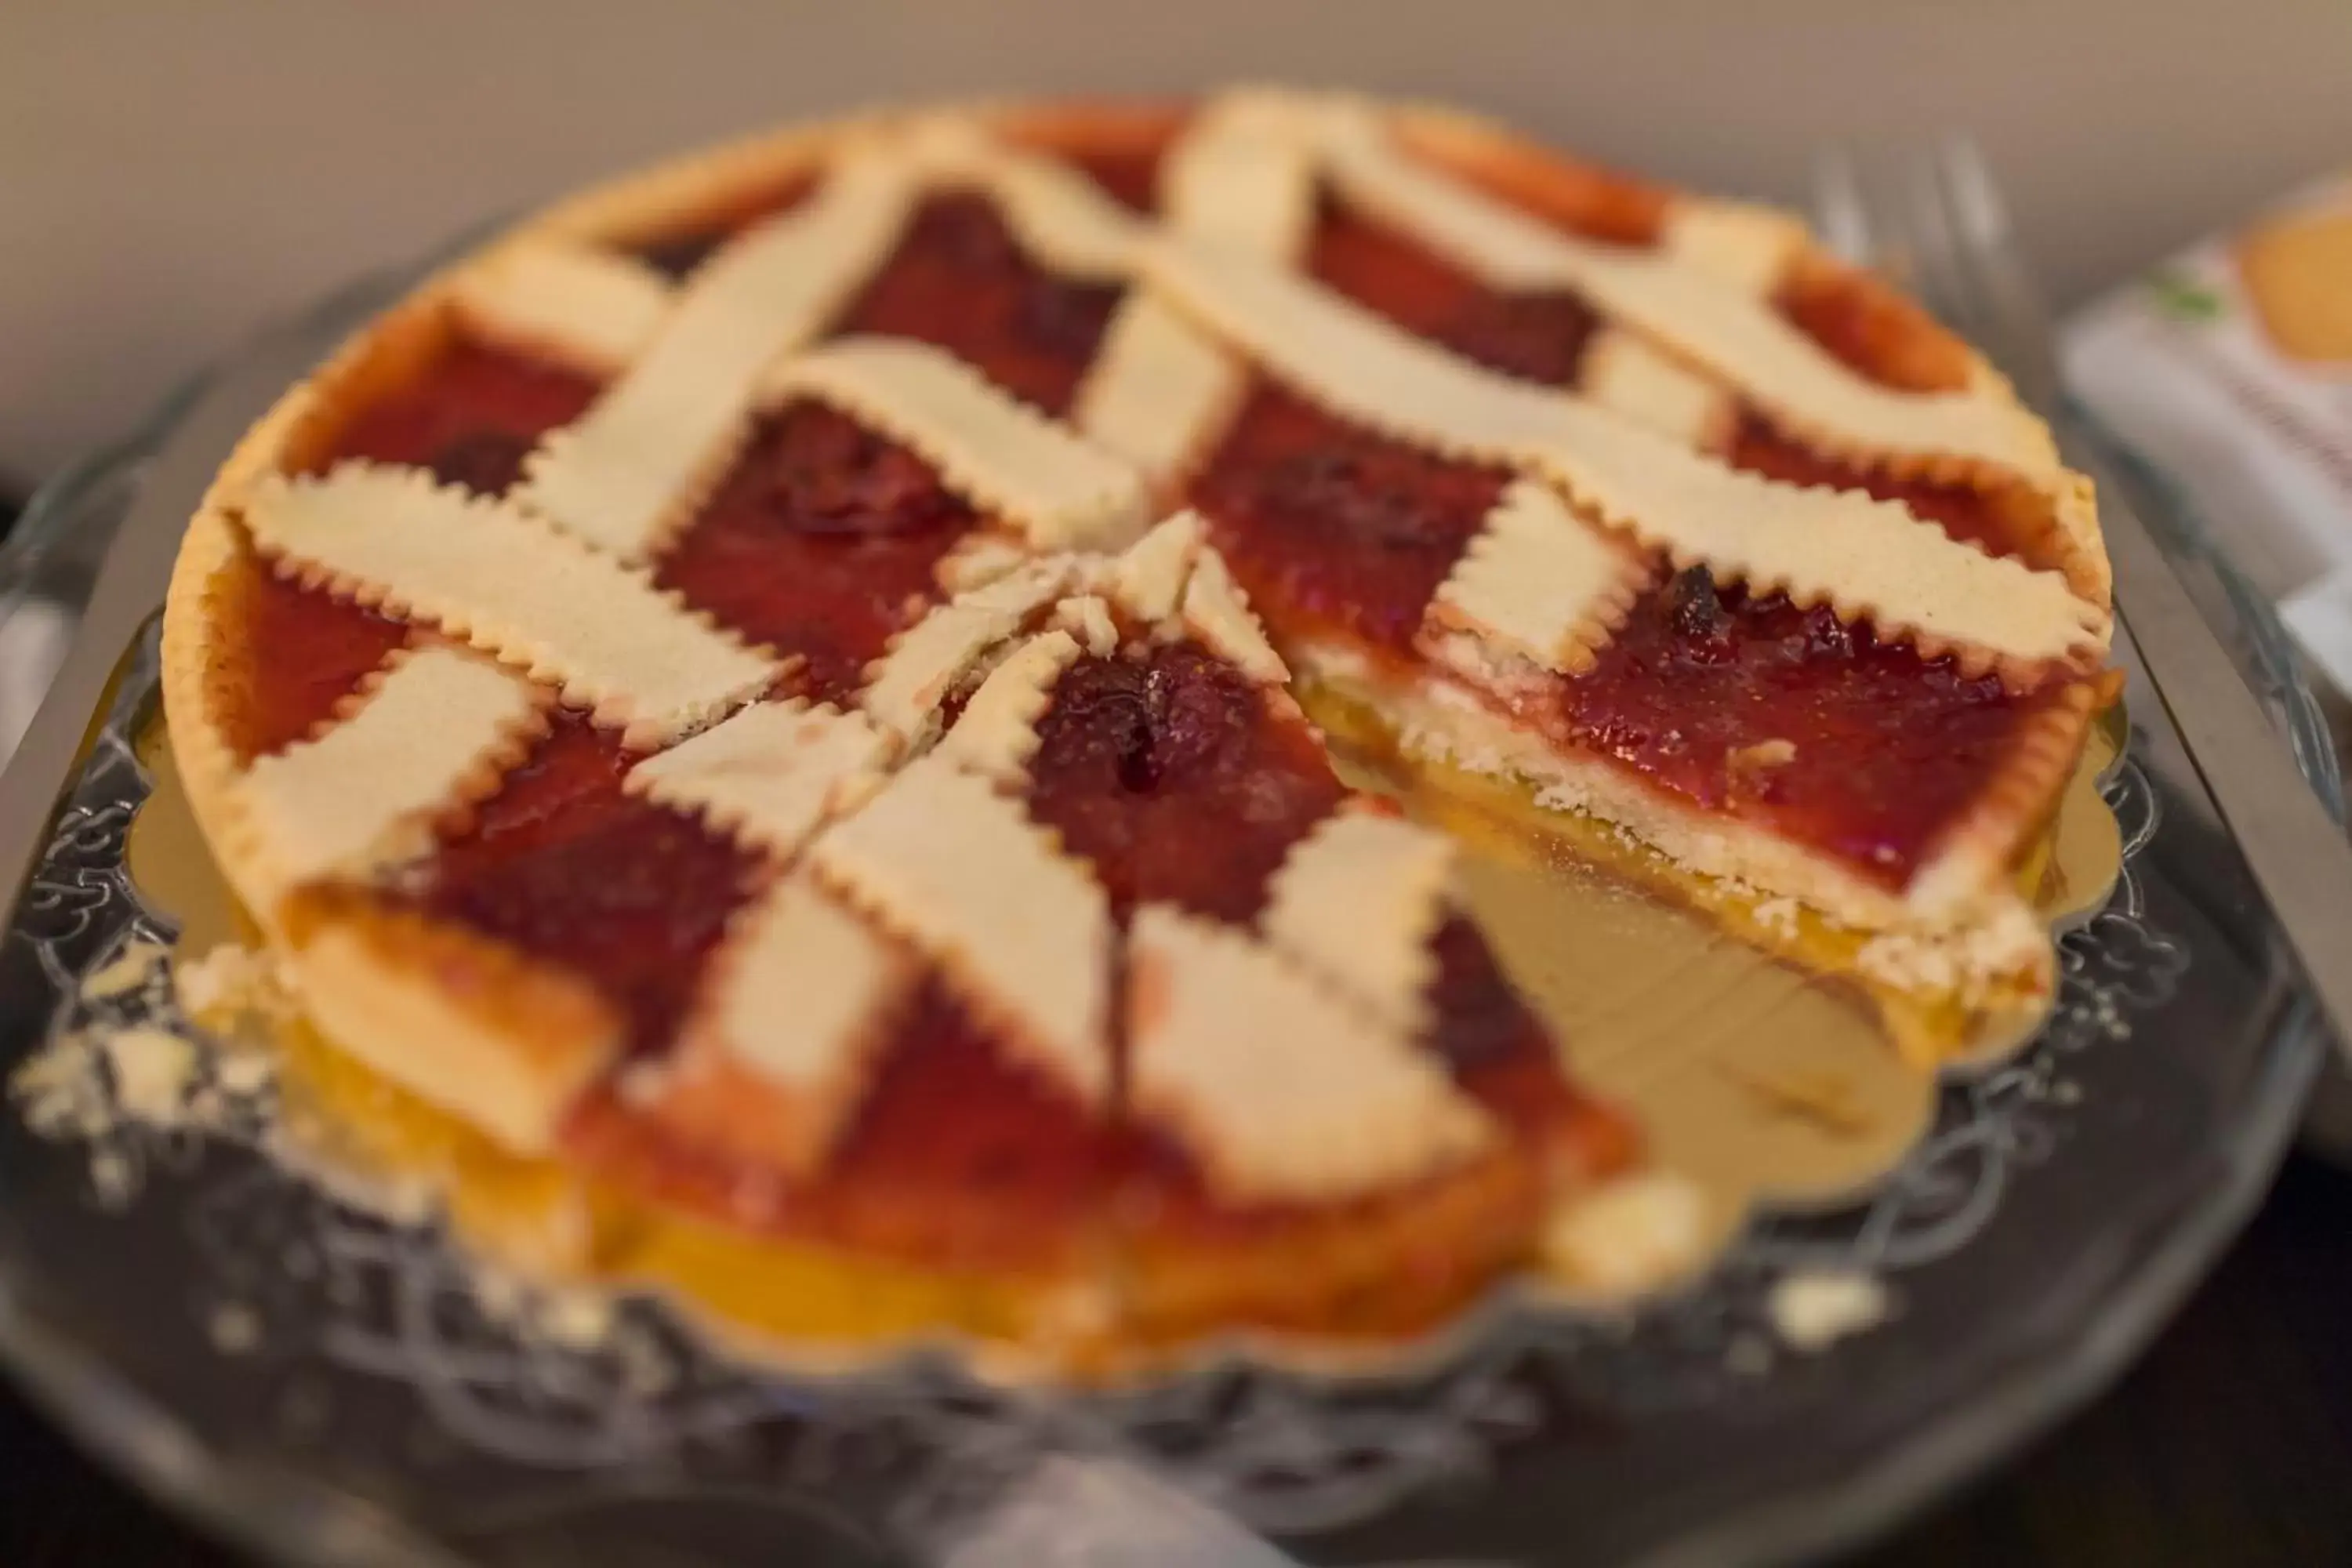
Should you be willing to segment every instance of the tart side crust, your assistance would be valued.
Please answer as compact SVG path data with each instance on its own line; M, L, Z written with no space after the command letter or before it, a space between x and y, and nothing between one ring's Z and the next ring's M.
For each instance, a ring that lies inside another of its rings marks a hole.
M625 1027L621 1017L587 983L473 932L394 907L364 891L321 886L292 895L282 909L290 973L305 1010L324 1035L379 1074L457 1114L515 1153L543 1153L552 1149L562 1115L593 1081L619 1058Z

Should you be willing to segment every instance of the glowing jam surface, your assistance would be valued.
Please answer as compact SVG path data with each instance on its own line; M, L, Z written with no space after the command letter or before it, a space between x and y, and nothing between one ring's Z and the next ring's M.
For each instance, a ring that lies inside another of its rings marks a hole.
M1318 214L1307 260L1307 270L1322 284L1382 314L1399 325L1500 373L1549 384L1571 384L1600 318L1580 298L1565 291L1507 293L1479 287L1433 253L1349 209L1326 200Z
M994 205L978 194L931 196L917 208L894 255L845 313L837 330L910 338L938 345L986 373L997 384L1049 414L1066 413L1122 292L1117 285L1079 282L1048 270L1031 258Z
M351 458L426 468L443 483L461 484L481 495L501 495L519 478L522 461L546 431L575 421L601 390L599 382L569 369L459 337L447 345L419 378L362 408L338 433L326 465Z
M1529 705L1528 716L1580 750L1615 761L1694 805L1769 826L1775 832L1831 854L1885 887L1902 888L1944 826L1964 813L2007 755L2022 717L2053 699L2051 690L2012 697L1993 678L1963 678L1948 659L1923 661L1907 647L1880 644L1866 626L1847 626L1825 607L1801 611L1778 595L1754 599L1738 590L1718 590L1701 570L1672 578L1642 598L1587 676L1557 684Z
M1288 636L1317 626L1334 628L1391 655L1406 656L1427 605L1501 495L1508 479L1502 471L1451 462L1335 419L1286 391L1261 383L1192 487L1191 499L1209 520L1212 538L1261 614L1278 615Z
M634 1051L656 1052L671 1040L707 956L751 886L758 860L687 816L625 794L621 781L635 759L613 735L575 714L562 713L549 735L455 831L446 833L424 871L416 903L425 913L466 927L584 978L625 1013Z
M1067 850L1089 861L1122 916L1139 901L1171 901L1199 914L1236 921L1253 919L1264 899L1265 883L1295 841L1337 805L1344 792L1303 721L1276 718L1263 691L1194 644L1157 643L1139 657L1086 658L1064 672L1038 724L1039 748L1030 765L1029 813L1061 834Z
M825 700L848 700L862 685L865 667L886 650L888 640L940 596L934 581L939 560L981 521L971 507L941 484L934 468L909 451L822 405L802 402L760 420L745 450L701 511L656 563L656 580L746 639L803 661L790 679L794 690Z

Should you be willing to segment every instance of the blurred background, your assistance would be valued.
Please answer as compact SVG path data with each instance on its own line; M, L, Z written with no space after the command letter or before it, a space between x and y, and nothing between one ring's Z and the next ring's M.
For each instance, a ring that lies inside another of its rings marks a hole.
M0 4L0 477L17 489L121 427L165 385L252 328L357 271L415 254L467 226L622 165L764 123L876 99L983 90L1170 91L1249 75L1438 96L1492 111L1589 154L1727 193L1798 200L1812 148L1832 138L1961 127L1976 132L2012 190L2030 246L2063 302L2074 300L2313 174L2352 158L2352 5L2333 0L1783 0L1761 5L1722 0L1448 0L1435 5L1192 0L1153 6L1043 0L746 4L737 0L408 0L397 5L161 0Z

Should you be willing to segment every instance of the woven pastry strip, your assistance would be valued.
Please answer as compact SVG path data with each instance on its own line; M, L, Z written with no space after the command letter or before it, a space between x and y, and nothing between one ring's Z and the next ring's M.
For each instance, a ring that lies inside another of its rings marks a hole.
M934 571L934 581L943 592L952 595L967 592L998 580L1034 557L1016 534L985 527L967 533L940 561Z
M1018 634L1029 617L1061 594L1076 569L1070 557L1051 557L1030 563L939 606L895 639L888 652L870 668L861 705L870 718L902 742L913 742L931 728L940 706L959 681L993 648Z
M436 816L494 787L499 773L544 725L539 695L526 679L477 654L448 647L428 647L410 653L387 668L356 710L322 733L257 761L233 785L240 823L268 882L281 889L333 874L362 878L425 852Z
M1622 540L1582 521L1553 489L1534 481L1519 480L1506 492L1438 590L1426 613L1422 643L1432 655L1457 667L1464 661L1450 646L1458 633L1477 645L1479 665L1490 668L1522 663L1557 673L1580 674L1592 667L1595 654L1623 619L1648 574L1643 557Z
M1027 766L1040 744L1035 727L1050 702L1052 689L1063 672L1087 651L1069 632L1051 629L1029 639L994 668L969 700L956 722L938 747L938 754L1016 792L1027 784Z
M864 715L793 701L751 703L714 727L635 764L625 777L625 787L668 807L701 814L711 826L778 858L793 856L829 819L857 805L879 784L895 742Z
M648 351L572 426L551 434L530 460L514 498L575 535L625 560L655 552L706 498L748 424L761 373L780 356L814 338L885 258L916 194L909 172L901 163L880 156L845 163L805 202L731 243L700 269Z
M950 112L920 117L903 130L898 145L929 190L971 188L988 197L1030 257L1051 270L1091 280L1119 280L1132 269L1132 251L1147 224L1081 173L1059 160L1003 142L967 115Z
M1752 295L1769 295L1779 285L1808 241L1804 225L1787 214L1771 208L1728 201L1678 199L1669 208L1659 245L1668 255Z
M1175 513L1157 524L1111 563L1106 586L1112 598L1138 620L1150 626L1176 616L1198 553L1202 548L1205 525L1198 513L1188 509Z
M1071 435L1066 428L1013 398L950 353L925 343L880 336L842 339L783 363L768 379L764 393L772 402L808 395L915 449L940 472L942 481L983 510L1003 519L1040 549L1116 547L1139 529L1147 512L1148 493L1140 475L1128 463Z
M1043 265L1059 273L1096 281L1122 281L1130 272L1147 224L1107 195L1082 173L1052 159L997 146L984 160L978 176L1023 246Z
M1289 680L1289 669L1266 638L1264 629L1218 552L1203 545L1196 555L1183 591L1181 613L1183 627L1204 645L1260 685L1284 685Z
M2103 657L2111 623L2105 612L2074 595L2062 574L2032 570L2014 558L1996 558L1951 538L1899 505L1858 492L1792 487L1696 458L1666 438L1587 406L1567 408L1557 437L1528 452L1543 472L1603 521L1664 552L1678 567L1705 563L1720 580L1743 582L1756 592L1783 591L1799 605L1829 605L1844 620L1870 622L1883 637L1911 641L1924 658L1953 654L1966 674L1997 671L2012 687L2031 687L2054 668L2090 668Z
M1418 1040L1429 1019L1429 988L1437 975L1437 959L1430 942L1445 913L1455 847L1447 837L1381 812L1344 809L1328 817L1292 849L1270 882L1261 927L1268 940L1348 992L1406 1040Z
M1309 977L1274 948L1240 931L1154 904L1136 912L1129 942L1129 1085L1136 1114L1181 1141L1220 1195L1238 1202L1328 1203L1343 1201L1440 1173L1491 1146L1496 1131L1485 1112L1459 1091L1434 1059Z
M451 289L456 310L477 335L608 375L635 361L659 332L674 303L673 289L657 272L629 258L602 250L527 238L493 250L458 273Z
M1719 384L1669 356L1639 334L1613 324L1596 331L1584 352L1578 371L1576 390L1588 399L1695 448L1718 449L1727 439L1737 414L1736 404Z
M1083 595L1066 599L1056 605L1051 619L1051 628L1067 633L1084 652L1097 658L1108 658L1119 646L1120 635L1107 601L1096 595Z
M739 1065L756 1076L761 1090L755 1105L724 1103L745 1099L722 1079L713 1085L722 1103L700 1108L702 1118L732 1114L748 1127L738 1142L757 1146L744 1151L793 1173L820 1166L857 1108L891 1023L911 994L921 970L911 955L800 873L781 878L736 916L713 962L712 978L682 1030L680 1054L658 1093L677 1099L698 1096L712 1057Z
M387 612L430 623L561 689L567 702L591 709L599 721L622 728L631 745L659 745L707 723L766 686L779 673L777 663L689 614L645 578L509 504L436 486L423 472L348 462L322 479L265 479L247 501L242 517L258 549L302 576Z
M1159 177L1160 204L1167 225L1192 240L1280 261L1295 261L1304 253L1314 221L1317 175L1314 150L1305 131L1309 110L1297 110L1279 96L1234 93L1204 109L1164 157Z
M809 853L817 875L938 964L960 996L1000 1033L1005 1047L1091 1108L1107 1103L1111 1075L1108 1020L1112 927L1106 895L1085 866L1061 851L1049 833L1028 820L1018 802L999 794L985 781L933 754L899 772L865 808L819 838Z
M1752 292L1674 258L1608 247L1566 234L1398 152L1375 127L1327 137L1325 153L1330 175L1348 197L1499 289L1566 288L1737 386L1746 397L1810 439L1840 452L1970 459L2010 471L2049 491L2063 479L2053 445L2041 423L2000 398L1974 392L1924 394L1899 392L1871 383L1827 353Z
M1156 482L1167 483L1198 460L1238 406L1246 384L1246 370L1233 354L1148 290L1133 289L1123 300L1073 405L1072 421L1086 437L1126 458ZM1205 108L1167 153L1160 178L1164 221L1171 230L1213 246L1231 246L1276 260L1293 261L1303 250L1314 214L1314 168L1304 141L1287 130L1278 110L1270 121L1252 99L1238 95ZM1140 247L1130 238L1126 257L1132 269Z
M1911 637L1927 658L1951 650L1972 670L1994 668L2024 684L2058 664L2087 667L2103 654L2109 625L2105 613L2074 595L2062 576L1986 555L1895 504L1858 492L1801 489L1731 469L1590 402L1488 374L1305 281L1244 258L1165 244L1152 251L1153 279L1304 395L1386 434L1448 454L1536 468L1602 519L1686 564L1704 561L1723 578L1785 591L1801 604L1829 603L1845 616L1866 619L1888 638Z
M1070 418L1087 440L1125 458L1155 482L1165 482L1186 470L1207 448L1214 435L1238 405L1246 383L1245 372L1230 353L1164 301L1146 290L1131 290L1123 300L1075 397Z

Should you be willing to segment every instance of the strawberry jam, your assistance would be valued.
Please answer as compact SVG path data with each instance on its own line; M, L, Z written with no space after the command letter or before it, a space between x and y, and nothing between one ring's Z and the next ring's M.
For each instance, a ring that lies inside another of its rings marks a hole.
M1092 182L1122 205L1138 215L1150 216L1157 211L1157 183L1163 149L1156 147L1054 151L1048 153L1088 176Z
M2020 721L2063 687L2022 698L2007 694L1996 679L1962 677L1948 658L1925 662L1909 647L1880 643L1866 626L1847 626L1824 606L1802 611L1778 595L1755 599L1738 589L1718 589L1701 567L1670 578L1639 602L1589 675L1556 683L1522 712L1578 748L1612 759L1689 805L1753 821L1832 855L1888 888L1902 888L1941 829L1975 800L2009 752Z
M624 794L621 778L635 759L612 732L566 712L551 733L459 829L444 837L428 866L416 902L424 912L475 930L587 980L625 1012L634 1051L666 1049L727 918L747 895L758 858L708 832L694 819Z
M223 641L218 677L223 701L215 713L233 751L242 761L278 752L307 737L333 715L338 706L407 638L405 625L273 573L266 563L248 558L232 564L219 602L239 631Z
M1077 282L1042 268L1028 256L992 204L975 194L930 197L919 207L892 257L835 326L836 332L886 334L927 342L955 353L1008 391L1050 414L1065 413L1094 355L1121 291L1115 286Z
M933 580L939 560L980 520L969 504L943 487L936 472L915 454L821 405L803 402L762 419L708 505L656 563L657 581L751 641L805 659L795 688L823 700L841 700L857 691L865 666L938 595Z
M1379 648L1401 653L1408 649L1427 605L1501 495L1508 478L1502 471L1443 459L1333 418L1271 384L1260 385L1192 488L1192 501L1208 516L1214 542L1261 613L1278 616L1287 635L1301 635L1309 625L1336 629Z
M362 409L339 432L320 468L351 458L429 468L441 482L463 485L481 495L499 495L519 477L523 460L547 431L577 420L600 390L597 381L571 370L459 338L419 377Z
M1547 384L1573 384L1586 347L1600 323L1598 315L1580 297L1565 291L1508 292L1488 289L1426 248L1339 204L1326 201L1321 209L1309 249L1308 268L1320 282L1404 328L1499 373Z
M1171 901L1196 912L1238 921L1255 917L1269 878L1296 841L1337 804L1343 792L1314 737L1302 721L1276 717L1261 691L1234 668L1192 643L1156 644L1141 657L1085 658L1062 673L1037 728L1041 746L1031 763L1030 815L1059 831L1068 850L1089 860L1122 918L1139 901Z

